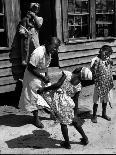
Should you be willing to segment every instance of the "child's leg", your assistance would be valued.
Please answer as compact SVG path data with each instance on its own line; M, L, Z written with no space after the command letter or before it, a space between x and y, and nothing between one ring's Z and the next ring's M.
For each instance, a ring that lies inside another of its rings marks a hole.
M82 127L80 125L79 126L77 122L74 122L72 123L76 129L81 135L82 136L81 141L83 145L87 145L88 143L88 139Z
M93 114L92 119L91 119L93 123L97 123L97 117L96 113L97 113L98 104L94 103L93 108Z
M74 96L73 98L72 98L75 104L74 111L74 115L77 116L78 112L78 100L80 92L79 90Z
M67 149L70 149L71 148L69 140L68 131L67 125L63 124L59 124L61 125L62 136L63 135L65 141L61 143L61 146Z
M38 110L36 110L32 112L34 117L34 125L39 128L44 128L44 126L41 122L38 115Z
M96 116L97 112L98 105L99 97L97 93L96 86L94 89L93 100L93 104L94 102L93 107L93 115L91 120L93 123L97 123L97 114Z
M105 120L111 121L111 118L108 116L106 114L107 103L103 102L102 103L102 118L107 119Z

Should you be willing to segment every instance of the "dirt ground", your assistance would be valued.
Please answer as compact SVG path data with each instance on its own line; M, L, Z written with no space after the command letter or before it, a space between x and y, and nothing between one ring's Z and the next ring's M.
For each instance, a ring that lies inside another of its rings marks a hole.
M69 150L60 147L60 143L63 139L60 129L60 125L55 123L50 119L50 115L44 112L40 111L39 114L45 127L43 128L45 129L40 129L36 127L32 124L32 118L33 118L31 113L24 113L17 109L12 106L7 106L5 105L0 107L0 154L116 154L116 98L116 89L114 89L114 103L112 104L113 108L111 108L108 104L107 110L107 114L111 116L112 120L113 121L109 122L101 118L101 105L99 105L98 110L98 123L96 124L92 123L91 120L91 115L82 116L80 121L82 125L85 132L89 139L89 143L87 146L83 146L80 144L80 140L81 136L80 135L73 127L74 126L69 126L69 134L71 145L71 149ZM89 109L90 110L92 110L92 104L93 85L89 85L91 86L83 87L82 92L80 96L79 102L80 108L85 107ZM116 80L115 82L114 81L116 87Z

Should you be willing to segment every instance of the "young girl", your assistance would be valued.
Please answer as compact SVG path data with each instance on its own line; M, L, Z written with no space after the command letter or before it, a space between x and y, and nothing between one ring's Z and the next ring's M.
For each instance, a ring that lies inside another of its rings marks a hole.
M103 45L105 46L102 46L97 57L93 58L91 62L91 70L93 74L93 78L95 82L95 85L93 99L94 104L93 107L93 114L92 121L93 123L97 123L97 117L96 115L98 106L98 102L101 102L102 104L102 118L103 118L109 121L112 119L106 115L106 111L107 103L111 100L108 100L112 97L113 79L111 67L113 64L112 60L111 60L110 56L112 53L113 52L111 47L107 45Z
M72 124L81 135L82 136L81 141L83 145L87 145L88 143L88 139L83 130L81 126L79 125L77 119L78 121L76 114L74 118L74 109L78 110L77 109L79 93L81 90L81 80L83 79L85 80L92 79L92 74L90 70L88 68L82 67L83 68L78 68L76 69L72 72L68 71L64 71L62 72L62 76L58 81L58 82L48 87L45 87L36 91L40 94L43 93L42 95L50 107L51 109L52 115L53 113L56 119L57 119L61 126L61 130L65 141L61 143L61 146L67 149L70 149L71 147L69 142L68 131L67 125L72 123ZM75 105L76 103L76 107Z

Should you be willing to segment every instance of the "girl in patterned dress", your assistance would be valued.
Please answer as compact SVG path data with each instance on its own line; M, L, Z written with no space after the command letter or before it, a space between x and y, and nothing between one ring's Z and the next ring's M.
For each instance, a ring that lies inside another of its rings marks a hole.
M62 71L62 76L58 81L57 83L50 85L52 86L42 88L37 91L39 94L43 93L42 95L50 107L52 113L61 126L61 130L65 141L61 143L61 146L67 149L70 149L71 147L69 141L67 124L72 124L81 135L82 136L81 141L83 145L87 145L88 143L88 139L83 130L81 126L79 125L77 117L74 113L75 106L77 109L77 103L75 102L78 102L79 93L81 90L81 80L83 79L85 80L92 79L92 75L91 71L87 68L83 67L75 69L73 72L67 71ZM76 103L76 107L75 105Z
M93 114L92 121L93 123L97 123L97 119L96 112L97 114L98 103L102 102L102 118L103 118L109 121L112 119L106 115L106 111L107 103L110 102L110 98L112 98L113 79L111 67L112 67L113 63L110 57L110 56L112 53L113 52L111 47L107 45L104 45L100 50L98 56L92 59L91 64L91 70L93 74L93 78L95 82L95 85L93 99L94 104L93 107Z

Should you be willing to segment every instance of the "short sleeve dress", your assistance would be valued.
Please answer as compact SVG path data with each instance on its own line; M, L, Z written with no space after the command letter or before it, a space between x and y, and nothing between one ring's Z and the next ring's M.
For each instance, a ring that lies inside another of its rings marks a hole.
M93 67L92 71L94 80L95 82L95 87L94 91L93 100L95 102L99 101L99 98L101 103L103 101L107 103L108 101L109 103L109 97L111 97L110 93L111 94L112 94L111 91L114 85L113 82L113 78L112 73L111 66L108 61L109 60L104 61L103 62L100 58L97 57L93 58L91 63L91 67Z
M52 112L59 123L66 124L71 124L74 118L74 112L73 108L75 107L75 104L71 97L73 97L76 92L81 91L81 83L77 84L79 85L73 86L70 82L72 74L70 71L64 71L64 72L66 76L66 78L62 85L59 89L55 90L51 90L48 92L43 94L43 97L46 101L50 107Z
M22 91L19 103L19 108L20 108L25 111L30 111L38 110L38 108L48 107L49 109L49 105L46 102L42 97L41 95L37 94L37 90L44 86L45 86L44 82L31 73L26 69L24 74L23 85ZM35 49L30 58L30 64L38 68L38 72L43 75L45 76L45 72L47 71L47 67L48 67L51 61L51 56L46 54L46 51L45 46L39 46L39 47Z

